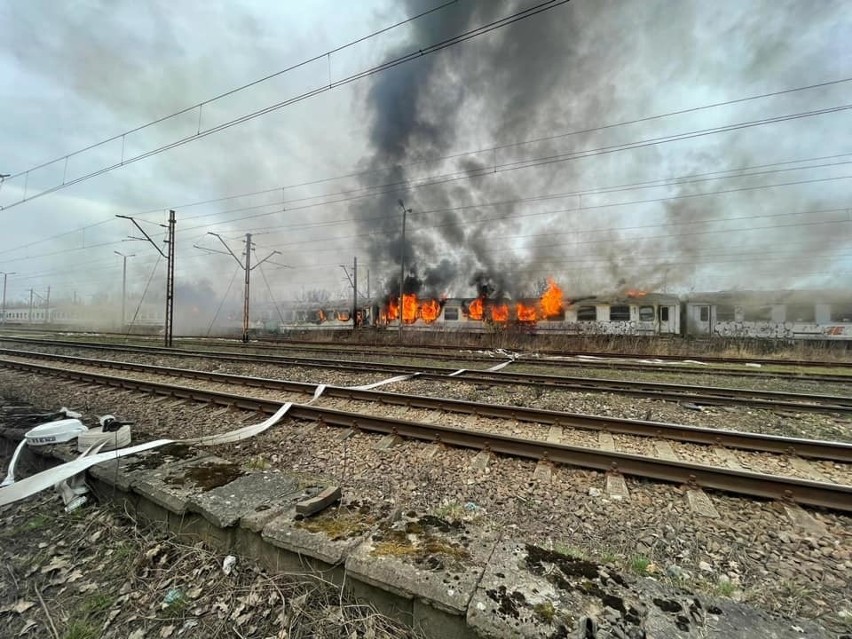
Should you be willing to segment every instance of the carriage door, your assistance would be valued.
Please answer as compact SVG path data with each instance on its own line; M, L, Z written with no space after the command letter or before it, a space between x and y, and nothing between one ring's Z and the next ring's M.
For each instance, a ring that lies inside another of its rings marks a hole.
M690 326L694 335L709 335L711 331L711 309L710 305L699 304L691 305Z

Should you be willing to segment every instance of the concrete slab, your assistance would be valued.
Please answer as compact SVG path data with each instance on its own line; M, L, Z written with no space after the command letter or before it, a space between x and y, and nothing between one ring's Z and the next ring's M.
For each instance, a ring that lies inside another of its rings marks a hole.
M723 462L726 467L736 470L743 470L743 466L741 465L735 452L729 449L720 447L714 447L713 450L714 454Z
M552 480L552 475L553 469L552 464L543 461L539 461L536 466L533 475L534 479L541 482L548 483Z
M732 601L705 599L651 579L619 574L611 568L513 540L506 540L497 545L468 608L467 622L481 637L542 638L548 637L611 639L642 637L658 639L791 639L806 636L822 639L829 637L812 624L776 618Z
M176 469L187 463L207 458L211 455L202 449L188 446L184 444L169 444L162 447L99 464L91 468L88 472L95 478L124 491L129 491L134 481L144 475L151 474L155 476L161 475L170 469Z
M826 533L826 528L824 524L816 519L807 512L798 506L785 504L784 507L786 513L790 520L798 527L811 534L822 535Z
M348 428L342 432L335 437L335 440L338 444L343 442L353 435L355 431L350 428Z
M630 496L626 482L623 476L619 474L611 473L606 476L606 491L610 498L617 500L629 500Z
M429 444L424 446L419 453L419 457L425 460L429 460L433 459L440 449L439 445L435 444Z
M198 513L211 523L222 528L235 526L242 517L256 511L259 507L281 501L289 502L293 499L302 498L304 491L300 480L293 475L277 472L255 472L241 476L227 484L210 490L192 495L187 502L187 510Z
M491 453L485 450L482 450L476 455L470 465L470 468L474 470L484 470L488 468L489 463L491 459Z
M600 449L606 451L615 452L615 444L613 436L609 432L600 431L598 434L598 444Z
M382 451L386 451L402 442L402 438L393 434L389 434L382 437L380 441L374 446L375 450Z
M215 456L209 456L198 460L194 460L176 467L167 466L157 472L140 475L132 484L131 489L152 502L178 515L185 514L189 499L199 494L227 484L244 474L237 465Z
M687 490L687 498L689 505L693 512L699 515L710 518L719 518L720 516L717 510L713 504L709 496L701 489Z
M662 459L673 461L678 461L678 457L669 442L664 440L655 440L654 445L656 456Z
M296 514L295 508L270 521L262 531L262 536L267 542L296 554L318 559L327 564L334 565L342 563L346 557L363 539L391 513L386 504L376 504L355 501L327 509L314 516L306 518Z
M791 457L790 462L792 467L807 478L812 480L831 483L831 480L818 470L816 466L809 461L798 457Z
M346 570L350 577L408 599L419 599L438 609L458 615L463 615L493 549L495 538L490 534L461 522L450 522L431 515L418 515L410 511L393 522L384 521L346 558Z

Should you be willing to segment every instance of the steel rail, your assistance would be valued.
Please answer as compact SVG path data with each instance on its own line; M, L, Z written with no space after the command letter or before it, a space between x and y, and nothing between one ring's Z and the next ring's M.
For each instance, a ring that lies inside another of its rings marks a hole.
M787 437L739 431L724 430L646 420L637 420L533 408L369 390L326 385L325 396L432 410L436 409L482 417L489 417L555 426L581 428L638 436L663 438L682 442L843 462L852 464L852 443ZM94 360L73 356L29 352L16 357L43 359L96 367L162 375L273 390L278 390L313 395L319 384L206 371L108 360ZM8 355L7 351L0 349L0 354ZM0 365L7 361L0 358Z
M801 368L852 368L852 361L832 360L828 361L761 357L748 358L742 357L725 357L694 353L680 354L650 354L576 350L536 349L534 354L558 357L589 357L623 361L657 359L667 361L700 361L710 363L738 365L754 364L803 367ZM365 340L365 341L341 343L289 338L280 338L259 336L253 340L252 347L268 349L295 347L312 347L319 349L325 344L342 351L348 348L369 348L392 349L396 352L401 352L401 348L382 342ZM418 346L434 351L467 351L474 354L487 347L471 345L422 344ZM13 329L28 334L58 334L91 335L96 332L89 330L38 330L16 325ZM96 331L101 336L127 338L127 333L103 331ZM187 336L179 340L183 342L204 342L206 338ZM244 343L228 338L221 338L227 343L234 342L234 347L245 348ZM670 336L637 336L654 341L667 338ZM565 334L570 338L602 337L599 335L577 335ZM513 349L526 359L531 353L518 349ZM136 335L138 339L150 338L154 336ZM842 341L830 342L838 346L845 345ZM411 354L414 347L410 347L406 352ZM608 336L612 337L638 337L636 336ZM471 337L482 333L469 333Z
M657 359L667 361L684 361L688 360L737 365L754 364L825 368L852 368L852 361L826 361L798 359L725 357L697 354L649 354L596 351L564 351L549 349L536 349L535 354L560 357L595 357L620 360L634 360ZM256 340L268 348L275 348L283 345L316 346L319 342L310 340L262 338ZM465 350L473 352L484 349L484 346L453 346L442 344L424 344L423 347L433 350ZM353 344L351 348L399 348L383 343L365 341ZM328 343L337 348L346 348L351 344ZM582 336L567 335L567 337L584 337ZM648 339L658 339L656 336ZM519 351L522 355L525 351Z
M643 372L681 373L686 374L709 374L733 377L789 379L799 381L811 381L829 383L852 383L852 375L809 374L792 371L764 371L727 369L682 365L661 365L617 362L549 360L525 357L520 357L516 361L523 366L582 368L627 370ZM114 349L141 349L160 352L164 354L199 353L185 349L168 349L161 347L142 345L114 345L79 341L51 340L37 338L0 336L0 341L37 344L73 348ZM445 360L464 362L494 362L496 358L485 356L457 355L451 358L440 354L412 354L401 351L394 351L392 355L416 358ZM272 346L241 345L236 347L245 354L246 348L268 351ZM232 351L212 351L204 351L212 356L240 356ZM275 355L257 354L253 357L265 358L269 357L284 358L291 356ZM302 349L335 353L335 349Z
M423 366L391 364L356 360L330 360L320 361L304 358L254 355L238 355L213 351L201 353L171 348L131 346L98 345L80 347L117 352L133 352L145 354L158 354L192 358L204 358L256 364L266 363L340 370L379 371L391 374L420 373L421 378L442 381L458 380L493 385L521 385L554 388L573 391L612 393L670 401L687 402L702 405L741 405L760 408L822 413L852 413L852 397L803 394L733 388L683 385L658 382L631 381L521 373L468 370L449 378L450 373L457 373L458 369L439 367L432 367L425 370Z
M293 404L289 414L294 418L315 421L324 425L343 426L362 431L392 434L413 439L519 457L618 473L765 498L777 499L848 512L852 512L852 486L722 468L580 447L436 425L405 421L298 404ZM139 390L171 397L240 408L272 414L280 408L281 402L193 388L105 375L97 373L65 370L37 364L6 361L2 365L13 369L54 374L65 378L130 390Z

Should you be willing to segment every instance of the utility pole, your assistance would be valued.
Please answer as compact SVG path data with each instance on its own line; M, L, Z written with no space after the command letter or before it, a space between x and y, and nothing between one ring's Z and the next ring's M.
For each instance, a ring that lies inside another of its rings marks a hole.
M173 327L174 287L174 269L175 247L175 226L176 222L174 210L170 210L168 229L168 241L167 276L166 303L166 319L165 342L167 346L171 347L173 342Z
M47 289L45 317L44 323L50 323L50 295L51 287L49 285Z
M6 299L7 279L8 275L13 275L17 273L13 272L3 272L4 279L3 280L3 285L2 308L2 323L5 324L6 322Z
M227 252L207 248L194 245L198 249L214 253L219 253L232 256L241 268L245 271L244 290L243 316L242 329L242 342L247 343L249 339L250 307L250 275L251 271L258 267L275 255L280 253L280 251L275 250L254 265L251 265L251 253L253 248L252 233L246 233L245 240L245 263L243 263L231 249L219 234L212 232L207 233L217 238L225 248Z
M251 259L252 239L252 233L246 233L245 246L245 264L244 268L245 272L243 314L242 337L243 344L249 342L250 304L250 279L251 267L250 263Z
M353 311L352 315L353 325L353 330L357 329L358 327L357 317L358 309L357 272L357 256L355 256L353 264Z
M116 217L130 220L144 236L144 238L130 238L133 239L145 239L154 247L167 262L166 303L165 316L164 339L165 346L171 347L173 343L173 317L174 295L174 268L175 246L175 226L176 222L174 210L169 210L169 225L159 225L168 230L168 237L165 241L168 245L166 253L160 248L133 217L121 215L116 215Z
M123 258L122 283L122 293L121 314L120 327L124 328L126 321L126 265L128 257L134 257L135 254L126 255L118 251L113 252Z
M28 323L32 325L32 317L33 301L33 297L34 291L31 287L30 291L30 295L28 313Z
M401 254L400 259L401 265L400 290L398 303L399 307L399 338L401 342L404 322L403 317L404 275L405 277L405 241L406 215L412 211L411 209L406 209L402 199L397 200L403 212L402 223L401 248Z

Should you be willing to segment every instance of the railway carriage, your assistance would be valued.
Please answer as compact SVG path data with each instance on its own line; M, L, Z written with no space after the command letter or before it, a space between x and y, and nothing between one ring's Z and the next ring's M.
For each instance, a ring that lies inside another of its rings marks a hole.
M700 293L691 293L685 302L683 310L685 334L689 336L707 337L760 338L786 340L820 340L835 341L852 340L852 291L751 291Z

